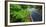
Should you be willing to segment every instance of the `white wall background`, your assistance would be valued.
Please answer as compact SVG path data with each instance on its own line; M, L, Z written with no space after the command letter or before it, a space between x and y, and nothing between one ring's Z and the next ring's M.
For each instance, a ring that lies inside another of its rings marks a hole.
M5 12L4 14L5 10L5 6L4 8L5 4L4 5L5 1L6 0L0 0L0 27L5 27ZM46 27L46 24L42 25L34 25L22 26L14 26L15 27ZM45 2L46 3L46 0L29 0L27 1L38 2ZM46 11L45 13L45 18L46 20ZM45 5L45 11L46 9L46 4ZM25 0L25 1L26 1L27 0ZM46 22L46 21L45 21L45 22ZM12 26L12 27L13 27L13 26Z

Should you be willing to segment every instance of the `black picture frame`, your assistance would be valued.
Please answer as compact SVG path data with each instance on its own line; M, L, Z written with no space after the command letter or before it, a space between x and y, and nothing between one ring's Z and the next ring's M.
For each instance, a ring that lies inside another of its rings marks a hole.
M45 3L43 2L33 2L21 1L5 1L5 26L8 26L8 15L7 17L8 13L8 9L7 6L8 2L18 2L29 3L33 3L44 4L44 23L33 24L29 24L17 25L9 25L12 26L20 26L31 25L38 25L45 24Z

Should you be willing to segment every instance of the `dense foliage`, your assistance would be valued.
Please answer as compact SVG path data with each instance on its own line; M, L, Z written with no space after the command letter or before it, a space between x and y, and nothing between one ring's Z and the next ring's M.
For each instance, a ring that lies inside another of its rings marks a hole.
M29 18L29 14L30 14L32 13L28 11L27 8L31 8L31 6L27 5L22 5L14 4L10 4L10 22L28 22L32 20L30 19Z
M16 4L10 4L10 20L11 24L13 22L31 22L32 20L31 21L31 16L29 16L33 13L30 11L28 11L32 8L35 8L39 10L37 11L41 13L40 10L41 12L42 6L32 5L28 5Z

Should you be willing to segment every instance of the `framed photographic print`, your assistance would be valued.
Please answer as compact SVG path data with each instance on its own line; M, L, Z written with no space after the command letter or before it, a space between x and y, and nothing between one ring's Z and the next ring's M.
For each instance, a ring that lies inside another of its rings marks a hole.
M23 2L19 1L15 1L13 2L7 2L6 5L5 9L6 7L5 11L6 15L5 13L5 17L7 25L31 25L40 24L44 24L45 22L45 8L44 10L45 6L44 7L45 3L39 2Z

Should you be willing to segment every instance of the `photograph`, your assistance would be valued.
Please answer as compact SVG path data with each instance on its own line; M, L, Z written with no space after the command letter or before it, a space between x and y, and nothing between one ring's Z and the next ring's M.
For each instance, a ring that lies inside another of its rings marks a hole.
M29 3L23 2L8 2L8 7L7 5L8 9L8 25L16 25L29 24L37 24L44 23L44 4L40 3L34 3L30 2L32 3L27 2Z

